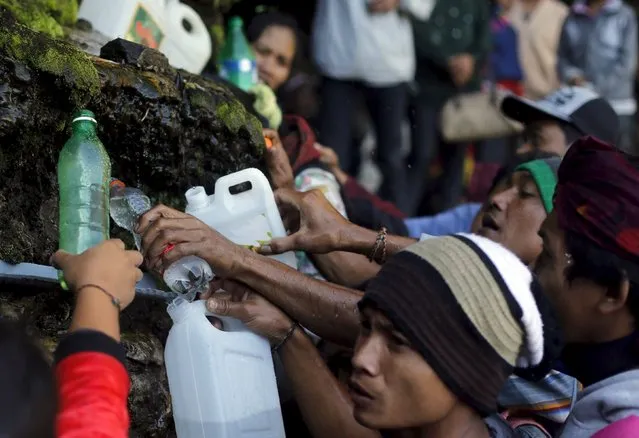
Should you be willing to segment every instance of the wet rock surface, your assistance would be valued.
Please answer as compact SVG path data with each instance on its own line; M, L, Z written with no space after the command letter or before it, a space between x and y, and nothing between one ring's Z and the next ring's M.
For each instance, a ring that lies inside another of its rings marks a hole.
M204 185L211 194L217 177L249 167L262 167L263 140L259 121L237 99L250 103L250 98L222 84L176 70L164 63L157 52L142 50L136 59L122 58L116 62L89 56L70 44L30 30L15 21L0 2L0 113L0 260L13 263L30 262L45 264L57 247L57 188L56 165L59 152L70 135L70 118L75 109L82 107L94 110L99 123L98 133L112 160L112 174L129 184L140 187L155 200L179 208L183 207L183 193L192 185ZM121 316L122 342L127 352L127 364L131 377L130 409L132 424L131 437L171 438L175 436L163 358L163 348L171 322L165 310L166 303L138 298ZM0 317L18 320L52 352L69 326L73 301L71 294L50 286L0 283ZM112 236L128 236L114 229Z
M225 85L173 69L165 63L152 64L154 59L163 59L156 51L142 50L134 65L90 57L71 45L34 32L16 23L0 7L0 26L5 30L0 38L0 156L0 246L0 259L9 262L28 262L45 263L57 244L57 180L55 171L58 153L70 135L70 116L77 107L84 107L93 110L99 122L98 133L112 160L113 175L144 190L155 200L180 208L183 204L183 193L192 185L204 185L211 193L218 177L245 168L262 166L263 142L260 123Z

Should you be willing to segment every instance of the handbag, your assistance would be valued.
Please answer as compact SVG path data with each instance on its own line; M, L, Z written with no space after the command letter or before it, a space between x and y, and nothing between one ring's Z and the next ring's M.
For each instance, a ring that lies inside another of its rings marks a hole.
M523 132L523 124L508 118L501 111L501 104L504 98L512 93L507 90L502 89L493 84L490 90L471 93L460 94L449 99L444 105L441 116L441 131L443 139L450 143L458 143L471 142L496 138L509 137Z
M489 61L485 66L487 79L490 84L487 90L460 94L451 98L445 103L441 113L440 128L443 139L450 143L461 143L508 137L521 133L524 129L522 124L506 117L501 111L501 104L504 98L513 93L498 86L494 71Z

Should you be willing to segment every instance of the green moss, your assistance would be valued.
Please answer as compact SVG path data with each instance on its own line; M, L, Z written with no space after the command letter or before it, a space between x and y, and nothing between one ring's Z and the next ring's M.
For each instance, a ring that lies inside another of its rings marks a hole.
M246 111L238 101L232 100L230 101L224 102L218 105L215 113L216 115L232 133L237 134L240 128L246 124Z
M68 43L58 40L51 39L44 34L36 32L18 23L9 15L5 13L0 13L0 26L3 30L0 34L0 53L4 53L10 57L27 65L40 72L46 72L59 78L74 91L73 99L75 103L82 104L100 91L100 82L97 70L88 56Z
M226 127L235 135L241 128L245 128L248 132L252 143L258 145L261 149L265 146L262 134L262 126L259 120L254 116L246 111L243 105L238 100L232 100L222 103L217 106L215 113L216 117L223 122Z
M45 33L53 37L58 38L64 36L63 26L72 26L77 21L78 7L77 0L0 0L0 7L6 8L15 16L18 21L34 30Z

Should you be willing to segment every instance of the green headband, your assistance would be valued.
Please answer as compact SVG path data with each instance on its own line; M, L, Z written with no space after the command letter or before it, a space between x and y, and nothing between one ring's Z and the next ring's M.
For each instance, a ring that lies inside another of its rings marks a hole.
M553 211L553 198L557 182L557 177L555 172L547 162L543 159L539 159L519 165L515 170L517 171L526 170L531 174L539 190L545 210L549 213Z

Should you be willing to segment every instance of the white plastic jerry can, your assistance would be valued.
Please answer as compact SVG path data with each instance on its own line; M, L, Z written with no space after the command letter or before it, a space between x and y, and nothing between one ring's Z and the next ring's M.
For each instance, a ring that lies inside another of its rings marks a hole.
M205 301L201 300L190 303L178 296L167 308L174 324L169 333L165 349L165 362L172 402L173 414L178 438L284 438L285 434L269 342L264 338L250 331L239 321L232 318L220 317L224 325L223 330L217 330L205 316L214 316L205 308Z
M167 56L170 62L174 67L183 69L195 74L200 74L206 65L212 53L212 44L209 32L204 22L195 10L177 0L166 0L165 19L167 36L160 45L159 49Z
M185 193L187 204L185 212L194 216L216 230L234 243L253 249L267 243L272 239L286 236L286 232L269 182L262 172L254 168L250 168L219 178L215 184L215 195L207 195L203 187L193 187ZM297 259L292 251L272 257L297 270Z
M206 26L195 10L177 0L110 0L107 6L105 0L83 0L77 17L90 21L94 29L111 38L123 38L159 50L165 54L173 66L197 74L201 73L212 53L212 43Z

